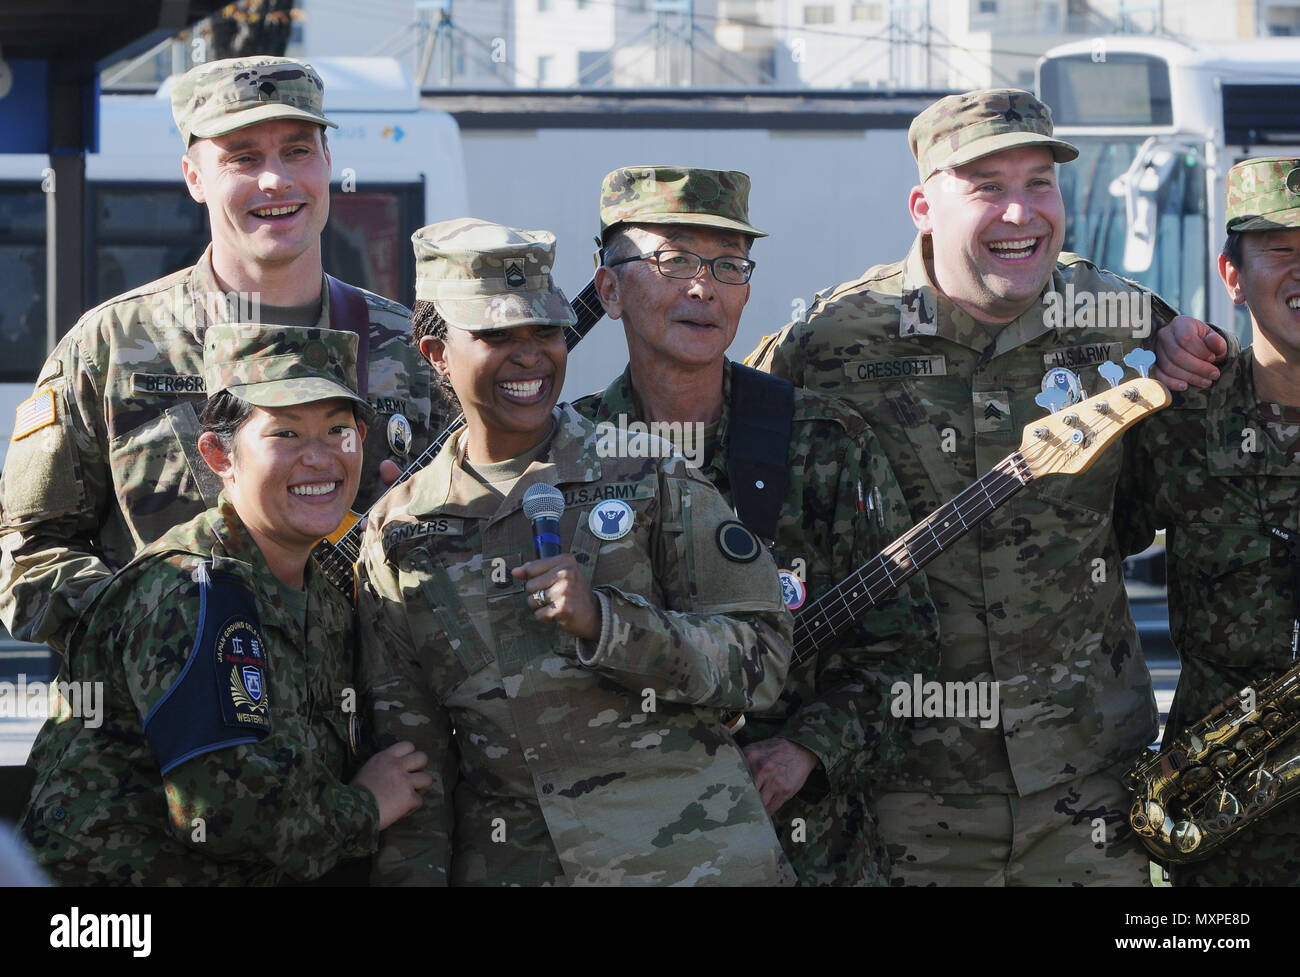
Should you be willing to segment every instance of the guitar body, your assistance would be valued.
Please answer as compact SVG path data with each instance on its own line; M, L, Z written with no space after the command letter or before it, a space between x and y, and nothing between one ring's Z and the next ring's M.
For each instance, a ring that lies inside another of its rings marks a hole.
M345 515L336 530L321 540L321 544L328 544L336 547L341 538L353 528L365 516L350 510Z

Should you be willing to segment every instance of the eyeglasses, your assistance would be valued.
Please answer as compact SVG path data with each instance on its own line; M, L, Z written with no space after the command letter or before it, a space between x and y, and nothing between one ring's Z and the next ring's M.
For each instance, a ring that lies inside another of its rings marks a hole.
M756 265L754 261L738 256L722 256L706 259L690 251L667 249L622 258L607 263L608 268L636 261L654 259L659 273L669 278L680 279L694 279L703 267L707 265L714 279L720 283L738 285L748 283Z

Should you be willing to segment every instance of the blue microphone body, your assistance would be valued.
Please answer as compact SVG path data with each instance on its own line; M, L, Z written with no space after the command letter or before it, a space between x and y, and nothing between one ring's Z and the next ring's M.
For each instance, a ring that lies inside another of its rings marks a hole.
M524 493L523 504L524 514L530 520L533 529L535 554L539 560L560 555L562 551L561 539L559 533L559 519L564 509L564 497L560 491L547 483L536 483Z

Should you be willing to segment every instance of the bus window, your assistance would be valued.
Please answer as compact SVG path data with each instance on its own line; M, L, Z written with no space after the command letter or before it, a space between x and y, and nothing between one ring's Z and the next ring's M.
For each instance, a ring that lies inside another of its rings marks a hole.
M1080 149L1079 159L1058 169L1067 218L1065 249L1083 255L1099 266L1140 282L1178 306L1180 312L1204 318L1208 316L1205 271L1209 257L1205 245L1207 230L1205 161L1195 147L1184 146L1154 195L1156 217L1154 261L1146 268L1125 268L1124 259L1128 223L1121 183L1145 140L1141 137L1110 137L1102 139L1073 135L1069 137Z
M46 315L45 292L46 268L45 237L45 197L38 182L0 184L0 280L5 286L0 292L0 382L33 383L46 355Z
M87 257L87 306L92 307L130 289L154 280L195 262L202 253L210 237L206 208L192 199L186 189L178 183L157 184L96 182L88 186L93 247Z
M423 223L423 186L417 185L382 185L355 192L344 192L336 186L332 189L330 218L323 238L323 260L326 271L342 280L360 286L407 306L413 302L414 264L411 236Z

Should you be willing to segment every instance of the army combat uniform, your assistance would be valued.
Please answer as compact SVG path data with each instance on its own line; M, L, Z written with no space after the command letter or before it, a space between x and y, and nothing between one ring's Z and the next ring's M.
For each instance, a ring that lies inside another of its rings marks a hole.
M1114 517L1129 553L1148 546L1156 529L1165 528L1170 633L1179 655L1182 670L1164 734L1166 744L1245 686L1260 689L1264 680L1292 665L1292 627L1299 613L1297 587L1300 555L1260 524L1279 527L1300 543L1300 408L1259 402L1251 378L1254 357L1250 348L1220 364L1220 378L1211 389L1175 393L1172 406L1140 424L1132 434ZM1300 884L1300 807L1286 806L1260 820L1205 860L1172 868L1175 885Z
M224 322L226 309L206 251L198 264L112 300L86 314L62 340L41 371L35 390L45 425L27 432L17 428L0 481L5 533L0 539L0 613L13 636L63 649L71 627L95 590L144 546L215 503L221 486L197 453L198 415L206 397L202 372L204 330L213 322ZM362 509L383 491L378 464L388 457L404 469L430 440L431 388L427 370L410 344L411 323L407 309L367 292L371 340L368 401L378 414L365 441L365 461L357 508ZM396 452L386 434L390 419L399 412L407 418L411 433L406 453ZM330 327L329 289L323 288L319 327Z
M1180 657L1181 672L1165 732L1166 745L1246 686L1259 692L1266 681L1294 665L1300 632L1300 407L1268 402L1256 389L1256 354L1253 348L1226 357L1214 387L1175 395L1172 406L1141 424L1128 440L1126 467L1114 517L1127 552L1148 546L1155 530L1165 527L1170 631ZM1282 355L1271 368L1290 367L1277 335L1279 313L1283 329L1293 313L1283 307L1299 260L1293 246L1300 223L1300 158L1270 157L1242 161L1230 169L1225 182L1225 220L1227 233L1238 235L1239 250L1229 257L1239 278L1224 280L1250 308L1256 346ZM1170 868L1174 885L1300 885L1300 809L1292 803L1269 812L1203 860ZM1240 289L1251 278L1283 283L1278 291ZM1284 740L1265 767L1276 773L1277 764L1295 752ZM1284 232L1272 238L1258 238L1264 249L1245 254L1246 240L1264 232Z
M724 713L771 708L788 670L790 623L770 557L680 456L645 457L672 452L664 443L643 436L625 457L601 450L594 424L560 406L554 435L504 498L465 471L458 458L464 437L448 443L432 466L395 490L367 525L359 606L365 688L382 746L407 738L431 755L452 758L418 812L386 831L378 862L380 881L470 884L616 883L633 884L773 884L794 880L740 750L721 720ZM588 576L601 606L602 633L598 642L580 641L533 617L524 584L508 571L533 558L533 531L521 508L523 492L536 482L553 483L566 497L558 535Z
M1110 806L1088 808L1088 797L1065 797L1047 806L1079 824L1076 846L1060 858L1061 877L1088 879L1100 851L1135 862L1130 884L1138 884L1146 863L1127 840L1127 805L1116 770L1156 735L1155 699L1129 610L1110 512L1122 451L1103 451L1085 474L1036 479L926 568L938 615L943 659L935 681L997 683L1001 721L986 727L978 717L911 718L909 748L891 790L940 795L958 812L964 795L1007 794L1013 811L1030 796L1109 770ZM841 395L861 411L883 447L914 519L920 521L1019 447L1022 428L1045 414L1035 402L1044 373L1057 365L1072 369L1090 394L1105 386L1096 369L1107 358L1117 363L1140 344L1130 330L1049 324L1043 312L1051 295L1114 292L1126 297L1141 290L1073 255L1062 254L1041 302L991 336L985 328L938 292L926 273L921 235L904 262L871 268L864 276L819 294L806 321L793 323L755 352L759 366L800 385ZM944 850L946 826L935 826L926 845L894 845L889 795L881 799L882 822L895 862L895 882ZM1107 844L1093 841L1095 817L1105 819Z
M922 575L910 580L896 597L880 604L837 644L792 665L779 701L771 709L749 712L738 737L742 745L777 735L810 751L821 762L801 791L779 808L773 821L802 884L885 884L888 878L887 856L879 836L869 780L878 780L901 759L897 720L890 717L886 693L895 678L910 682L914 671L932 672L938 663L934 613ZM811 601L842 581L912 525L882 448L859 415L837 400L796 388L793 424L788 451L790 478L772 552L781 569L801 568L805 601ZM578 400L575 409L599 424L623 425L646 421L628 370L602 393ZM732 363L724 363L723 408L714 447L700 471L731 505L733 497L726 465L732 409Z
M317 878L343 860L369 855L378 845L379 810L369 789L348 785L357 734L350 603L308 563L304 591L278 581L236 510L223 493L217 506L164 533L101 588L74 630L59 678L76 690L63 695L69 706L42 727L29 762L38 775L21 830L50 876L66 884L264 884ZM333 332L240 325L209 330L205 375L211 389L228 389L259 404L294 404L355 395L355 336ZM87 717L84 684L102 683L102 713Z

